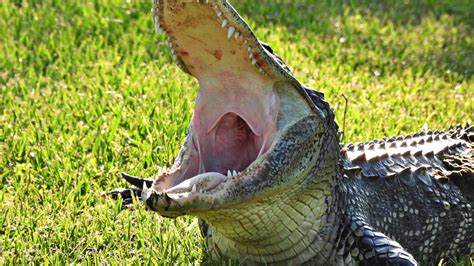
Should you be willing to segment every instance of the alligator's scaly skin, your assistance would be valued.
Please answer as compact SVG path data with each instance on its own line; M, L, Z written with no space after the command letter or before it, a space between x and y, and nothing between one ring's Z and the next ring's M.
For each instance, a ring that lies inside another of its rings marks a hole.
M375 140L364 144L348 145L342 148L342 162L344 169L344 176L340 181L340 193L345 199L340 201L348 203L344 209L353 220L351 224L353 228L360 227L364 228L358 233L366 235L368 231L384 232L389 238L396 241L415 257L424 261L436 262L442 258L473 253L474 234L473 211L472 207L474 194L473 143L474 131L472 127L458 127L447 132L422 132L412 135Z
M214 260L237 259L245 263L294 264L385 264L414 265L417 260L435 262L442 258L450 258L474 254L474 163L473 148L474 130L472 126L457 127L446 132L421 132L410 136L386 138L356 145L340 145L334 114L322 95L300 84L279 57L265 44L259 42L246 23L225 0L155 0L154 15L157 30L163 29L169 38L173 58L180 68L198 79L203 90L227 89L230 95L235 89L234 78L246 86L238 87L244 96L246 87L262 86L249 91L257 96L247 99L257 105L271 92L277 101L265 102L266 111L278 111L275 128L264 128L269 132L275 131L271 147L238 173L229 169L228 174L202 171L201 157L206 157L196 148L196 143L210 143L205 134L199 135L200 115L204 117L205 106L195 112L200 112L190 125L188 134L172 169L159 174L154 181L123 175L128 182L140 187L144 183L143 190L118 190L110 192L112 196L120 194L126 203L131 203L131 193L140 195L149 208L169 217L190 214L199 217L210 255ZM207 62L218 63L223 57L226 63L215 68ZM195 173L189 177L188 170ZM216 96L213 103L221 99ZM216 49L212 54L209 47ZM246 102L237 102L245 106Z

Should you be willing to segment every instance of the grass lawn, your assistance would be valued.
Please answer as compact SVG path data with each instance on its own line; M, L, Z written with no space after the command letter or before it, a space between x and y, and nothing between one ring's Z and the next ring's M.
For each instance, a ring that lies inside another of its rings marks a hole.
M134 211L121 211L120 202L98 198L100 192L126 185L117 175L122 171L146 177L154 175L158 166L170 166L186 133L197 89L197 82L179 70L172 62L164 36L154 32L150 1L54 1L15 1L5 0L0 7L0 264L23 264L29 262L44 264L83 263L176 263L183 264L198 263L205 259L204 242L198 231L197 220L191 217L166 219L141 207ZM473 0L337 1L264 1L232 0L234 5L253 28L260 39L270 44L290 66L299 80L324 93L334 109L341 128L346 95L348 101L344 143L414 132L422 128L441 129L458 123L473 122L474 82L474 4Z

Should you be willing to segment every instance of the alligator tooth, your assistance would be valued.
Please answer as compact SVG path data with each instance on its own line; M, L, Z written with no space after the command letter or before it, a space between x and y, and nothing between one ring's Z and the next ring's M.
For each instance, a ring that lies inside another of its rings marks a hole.
M196 184L194 184L192 188L191 192L196 192Z
M249 59L255 58L254 57L252 53L249 53Z
M221 17L222 16L222 12L220 11L218 11L217 14L218 17Z
M248 44L248 41L246 40L244 40L244 44Z
M236 171L237 170L233 170L232 174L233 176L237 176L238 175Z
M262 73L263 73L263 69L261 68L259 68L259 72Z
M240 32L238 31L236 31L234 35L234 36L236 39L240 36Z
M252 47L250 46L249 47L248 45L247 50L249 53L252 49Z
M232 177L232 173L229 169L227 172L227 177Z
M177 62L177 58L176 54L173 54L172 57L175 62Z
M227 35L228 39L230 39L235 31L235 28L232 26L231 25L228 29L228 37Z
M221 27L223 28L228 24L228 20L227 19L223 19L222 22Z
M252 58L252 63L251 61L252 65L255 65L257 61L255 58Z
M168 45L171 49L173 47L173 43L170 41L169 40Z
M171 46L170 50L171 54L173 54L174 56L175 52L174 48L172 48Z

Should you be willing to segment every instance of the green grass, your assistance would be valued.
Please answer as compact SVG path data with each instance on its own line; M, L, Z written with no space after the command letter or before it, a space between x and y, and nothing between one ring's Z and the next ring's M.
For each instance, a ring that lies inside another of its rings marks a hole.
M116 174L123 171L142 176L153 176L158 166L170 166L186 131L192 112L197 83L173 64L163 35L154 33L149 1L6 1L0 6L0 264L122 263L198 263L205 259L204 242L199 234L196 219L189 217L170 220L139 207L134 211L120 211L120 202L98 198L99 192L126 185ZM417 131L423 128L445 128L451 124L472 122L474 91L474 2L470 0L370 1L268 1L234 0L234 4L262 40L266 41L286 60L299 80L324 93L334 109L341 128L344 109L344 94L348 99L345 133L345 143Z

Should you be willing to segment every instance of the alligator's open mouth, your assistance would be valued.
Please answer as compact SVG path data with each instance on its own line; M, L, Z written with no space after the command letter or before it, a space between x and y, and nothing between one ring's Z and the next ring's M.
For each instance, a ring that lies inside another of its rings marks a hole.
M152 189L143 188L142 197L150 207L164 215L173 216L211 208L225 201L234 203L245 198L245 194L254 196L256 191L265 189L264 181L270 168L269 158L277 144L288 128L311 112L311 107L304 101L310 101L304 89L293 77L279 57L266 45L260 42L237 12L224 0L154 0L154 17L157 30L161 30L166 33L173 59L180 68L197 79L200 86L191 123L190 130L172 169L161 172L153 182ZM128 177L128 181L136 185L141 179Z
M193 178L210 178L221 181L225 177L235 177L269 149L275 137L277 117L279 109L279 98L273 90L274 78L278 73L273 65L267 63L269 55L237 13L224 1L192 1L176 0L174 1L156 1L154 11L156 25L168 35L170 48L174 61L184 70L198 79L200 86L191 125L189 148L190 157L188 162L183 162L182 169L172 178L168 175L159 189L171 193L184 191L182 186L174 187L184 181Z

